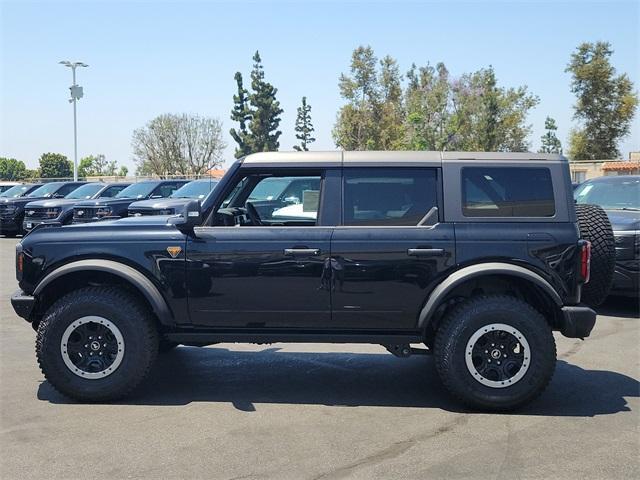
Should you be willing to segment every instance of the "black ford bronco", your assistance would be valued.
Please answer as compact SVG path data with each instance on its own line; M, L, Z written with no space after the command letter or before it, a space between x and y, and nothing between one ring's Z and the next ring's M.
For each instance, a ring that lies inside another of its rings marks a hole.
M591 237L607 248L612 240L607 218L590 209L590 224L579 223L574 205L568 163L562 156L525 153L397 152L276 152L252 154L236 162L209 196L201 202L191 201L180 215L131 218L81 225L35 227L17 246L16 268L20 289L12 298L13 309L37 330L36 357L47 380L61 393L83 401L108 401L128 394L146 377L158 354L179 344L201 346L222 342L313 342L382 344L397 357L433 352L437 372L447 389L462 402L484 410L506 410L525 404L542 392L552 377L556 360L553 330L572 338L587 337L595 324L596 312L581 303L581 288L590 279ZM612 278L606 271L597 281L602 295Z

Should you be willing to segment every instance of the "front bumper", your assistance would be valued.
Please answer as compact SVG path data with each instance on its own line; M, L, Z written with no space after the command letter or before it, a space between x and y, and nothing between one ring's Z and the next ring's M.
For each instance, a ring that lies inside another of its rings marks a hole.
M19 219L13 218L5 217L0 219L0 234L7 233L14 233L20 231L20 223Z
M584 338L589 336L596 322L596 312L587 306L579 305L575 306L565 306L561 308L562 314L560 331L565 337L572 338Z
M17 315L29 322L31 322L31 315L34 309L35 305L35 298L30 295L26 295L22 290L18 290L12 294L11 299L11 303L13 308Z

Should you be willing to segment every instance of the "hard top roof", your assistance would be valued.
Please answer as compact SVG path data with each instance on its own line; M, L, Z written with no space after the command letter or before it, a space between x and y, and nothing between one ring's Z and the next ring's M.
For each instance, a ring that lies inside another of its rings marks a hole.
M426 166L438 166L445 162L465 161L504 162L532 161L539 162L567 162L566 158L558 154L533 153L529 152L480 152L396 151L310 151L306 152L290 151L283 152L261 152L248 155L241 160L244 166L309 166L313 165L332 166L350 166L383 164L388 165L390 161L395 166L421 165Z

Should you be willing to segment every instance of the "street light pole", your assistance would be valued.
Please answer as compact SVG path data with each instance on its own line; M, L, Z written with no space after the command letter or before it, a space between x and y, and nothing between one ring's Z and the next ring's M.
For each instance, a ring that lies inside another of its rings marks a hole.
M77 143L77 100L83 97L83 88L76 84L76 67L88 67L88 65L82 62L59 61L59 63L72 69L72 77L73 83L70 89L71 97L68 102L73 103L74 136L74 181L78 181L78 166Z

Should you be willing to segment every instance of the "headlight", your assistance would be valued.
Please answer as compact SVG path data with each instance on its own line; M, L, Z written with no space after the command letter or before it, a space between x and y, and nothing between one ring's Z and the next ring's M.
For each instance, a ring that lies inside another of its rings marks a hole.
M45 212L45 216L50 219L57 218L59 215L61 211L61 208L47 208Z
M174 209L170 208L168 209L162 209L158 211L158 215L173 215L174 213Z
M111 215L112 211L111 207L101 207L97 209L96 213L96 217L100 218L105 217Z
M18 209L18 207L14 205L7 205L4 209L4 213L11 215L15 213Z

